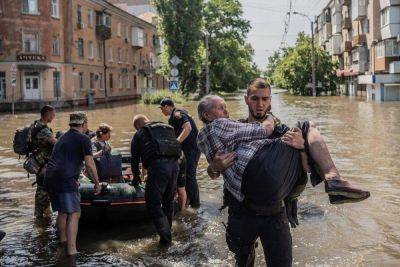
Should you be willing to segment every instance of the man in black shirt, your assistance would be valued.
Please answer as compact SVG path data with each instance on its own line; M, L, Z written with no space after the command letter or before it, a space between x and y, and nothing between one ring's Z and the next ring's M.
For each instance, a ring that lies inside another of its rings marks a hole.
M168 124L174 127L174 128L177 139L181 144L186 160L186 186L187 196L190 206L197 209L200 205L199 189L196 177L196 172L199 159L201 153L197 146L197 141L198 129L192 117L184 110L176 108L173 101L168 98L166 98L161 101L160 106L162 112L165 116L169 116Z
M180 145L176 139L172 127L163 123L151 123L147 117L143 115L136 115L133 120L133 124L137 131L132 139L131 148L131 163L132 173L134 177L134 183L140 182L140 177L139 162L141 161L145 169L147 169L147 177L145 193L146 206L150 217L153 221L157 231L160 236L160 245L169 245L172 240L171 230L174 207L173 206L174 194L176 190L178 173L179 172L178 159L181 153Z
M52 210L58 212L57 223L61 242L67 245L67 255L73 255L77 253L76 244L76 240L80 215L80 205L79 184L78 180L83 166L84 161L86 172L91 180L95 183L94 188L96 194L100 194L100 187L95 164L93 160L91 142L88 136L84 134L87 129L87 118L85 113L81 112L70 113L70 130L61 136L55 145L49 162L46 170L45 185L50 195Z

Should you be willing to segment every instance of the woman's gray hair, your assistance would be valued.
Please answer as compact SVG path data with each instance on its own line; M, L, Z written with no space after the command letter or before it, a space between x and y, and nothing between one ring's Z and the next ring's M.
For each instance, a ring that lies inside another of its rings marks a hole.
M205 113L208 112L215 107L215 101L213 100L218 100L222 99L222 98L216 95L206 95L208 96L204 96L200 101L198 105L198 115L200 120L205 123L209 123L209 122L205 117Z

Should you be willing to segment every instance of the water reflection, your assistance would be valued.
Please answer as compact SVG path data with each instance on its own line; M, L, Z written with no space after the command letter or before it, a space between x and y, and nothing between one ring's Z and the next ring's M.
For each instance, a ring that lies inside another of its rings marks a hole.
M400 103L370 103L362 100L337 97L301 98L283 94L273 94L273 112L288 124L293 126L298 119L308 118L316 121L324 135L335 160L343 176L357 185L370 190L373 196L368 200L357 204L333 206L329 204L321 186L314 188L309 186L300 199L299 212L300 226L293 231L294 263L301 266L312 265L352 266L361 265L400 265L400 207L400 168L398 163L400 159ZM226 218L226 211L218 212L222 196L222 180L209 180L206 174L206 163L203 156L199 162L198 176L203 206L194 214L184 217L177 217L174 223L174 246L160 251L152 223L104 224L81 225L78 242L81 253L76 260L77 265L160 266L223 266L232 265L234 261L225 244L225 230L222 223ZM31 122L38 117L34 112L15 115L0 115L2 127L0 132L0 228L8 233L0 245L0 265L52 265L61 259L54 227L54 218L43 225L34 223L33 216L34 189L31 185L33 179L27 177L17 157L12 151L12 137L15 129ZM156 106L148 106L128 102L98 106L94 109L87 109L90 128L96 128L99 123L106 122L113 126L112 144L116 148L127 151L134 131L131 122L134 115L140 113L148 114L151 120L168 121ZM241 96L228 99L227 104L233 118L247 117L247 109ZM57 118L51 126L55 131L67 129L69 109L57 112ZM196 115L196 103L188 102L180 105L192 114ZM260 245L257 254L257 265L263 265L263 256ZM195 115L196 123L201 125Z

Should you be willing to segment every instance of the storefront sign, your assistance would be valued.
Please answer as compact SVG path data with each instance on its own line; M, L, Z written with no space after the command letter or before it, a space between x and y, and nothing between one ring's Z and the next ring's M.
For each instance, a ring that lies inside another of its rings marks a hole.
M17 55L17 61L46 61L46 56L37 54L21 54Z

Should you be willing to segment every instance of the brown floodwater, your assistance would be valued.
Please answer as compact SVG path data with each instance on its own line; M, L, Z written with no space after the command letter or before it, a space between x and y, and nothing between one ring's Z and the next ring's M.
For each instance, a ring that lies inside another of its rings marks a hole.
M333 157L342 175L356 185L371 191L372 197L360 203L331 206L321 185L314 188L309 186L300 198L299 210L300 226L292 230L294 265L303 266L400 266L400 102L375 103L347 97L320 97L316 98L296 97L286 94L273 94L273 111L284 122L292 126L299 119L313 119L325 137ZM222 180L209 180L206 174L206 162L202 156L197 173L201 195L202 207L186 217L179 216L175 219L173 228L174 242L169 249L158 249L157 237L150 222L128 223L81 225L78 240L79 254L76 264L86 266L110 265L127 266L228 266L234 265L234 260L225 243L225 229L222 222L226 221L227 210L219 213L222 195ZM5 114L0 115L0 229L8 234L0 243L0 266L52 265L59 261L56 233L54 229L55 217L49 222L35 223L33 216L34 189L31 185L34 179L28 178L22 167L22 161L12 152L12 139L15 129L31 122L39 116L34 113L21 113L14 116ZM112 146L127 152L133 133L131 121L134 114L145 113L153 120L167 121L155 104L149 106L132 103L115 103L98 106L94 109L80 108L88 111L89 125L93 130L101 121L113 125ZM227 101L233 119L247 116L247 109L242 98L238 96ZM50 126L55 130L66 130L70 110L58 110L56 119ZM196 102L188 102L180 105L195 116ZM264 266L264 260L260 244L257 250L257 265Z

